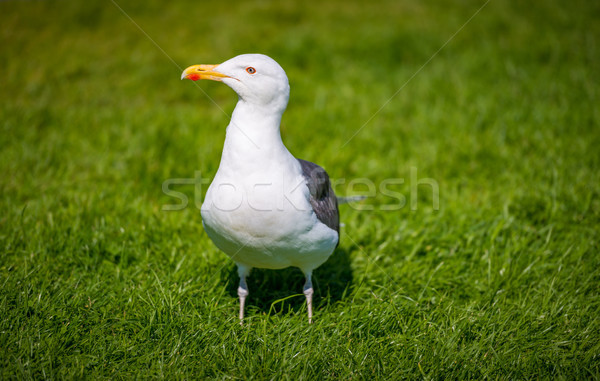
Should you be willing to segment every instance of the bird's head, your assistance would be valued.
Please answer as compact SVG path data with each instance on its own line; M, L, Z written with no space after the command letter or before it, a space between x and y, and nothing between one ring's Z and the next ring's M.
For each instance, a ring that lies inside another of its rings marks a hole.
M204 79L221 81L233 89L243 101L260 106L277 106L285 108L289 97L289 83L285 72L277 62L268 56L260 54L243 54L216 65L194 65L187 68L183 71L181 79L189 79L194 81Z

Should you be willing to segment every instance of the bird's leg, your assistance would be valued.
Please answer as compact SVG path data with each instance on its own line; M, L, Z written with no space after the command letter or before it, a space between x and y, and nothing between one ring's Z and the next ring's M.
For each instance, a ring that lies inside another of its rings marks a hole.
M309 272L307 273L306 274L306 280L305 284L303 288L303 292L306 297L309 324L312 323L312 318L313 314L312 307L312 299L314 291L312 286L311 277L312 274Z
M249 293L246 282L245 277L244 277L240 279L240 283L238 289L238 293L240 304L240 309L239 314L240 324L243 324L245 300Z
M244 310L245 302L246 298L249 294L248 288L246 282L246 278L250 271L251 270L247 268L238 264L238 273L240 277L240 281L238 289L238 294L240 302L240 311L239 313L240 325L243 325L244 314Z

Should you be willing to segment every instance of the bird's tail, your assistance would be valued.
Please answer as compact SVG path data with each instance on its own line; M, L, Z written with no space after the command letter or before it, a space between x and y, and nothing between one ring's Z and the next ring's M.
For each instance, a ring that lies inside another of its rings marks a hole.
M346 204L352 202L360 201L365 199L368 197L363 195L362 196L358 195L360 196L346 196L348 197L337 196L338 205L339 204Z

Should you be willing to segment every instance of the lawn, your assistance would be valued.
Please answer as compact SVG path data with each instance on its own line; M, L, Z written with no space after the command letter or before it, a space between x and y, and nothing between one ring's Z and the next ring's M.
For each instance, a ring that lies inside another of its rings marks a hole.
M390 379L403 378L600 379L600 49L600 3L580 0L535 2L467 0L397 1L257 2L62 1L0 1L0 192L0 379L106 379L155 378L178 379ZM341 243L327 263L315 271L315 322L308 325L300 270L257 270L250 274L246 324L238 325L235 264L216 248L203 231L198 204L218 166L226 126L237 99L230 89L220 83L179 81L182 69L191 64L216 63L249 51L271 55L287 70L292 95L282 123L282 138L293 155L322 164L334 180L338 195L369 195L366 200L341 206Z

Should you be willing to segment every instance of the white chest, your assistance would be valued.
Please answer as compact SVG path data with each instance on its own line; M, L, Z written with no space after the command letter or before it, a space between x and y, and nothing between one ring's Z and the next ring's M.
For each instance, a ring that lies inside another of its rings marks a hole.
M334 249L338 239L337 232L318 221L309 201L309 193L303 176L278 173L252 176L227 176L219 171L208 191L201 212L206 232L217 246L236 261L251 267L280 268L291 266L309 268L324 262Z
M215 244L235 261L248 267L277 268L296 266L306 271L316 268L326 260L335 248L338 240L338 233L320 222L312 209L309 192L300 164L283 145L279 131L279 118L265 119L252 113L243 102L239 102L227 132L219 169L208 190L201 209L203 224L208 235Z

